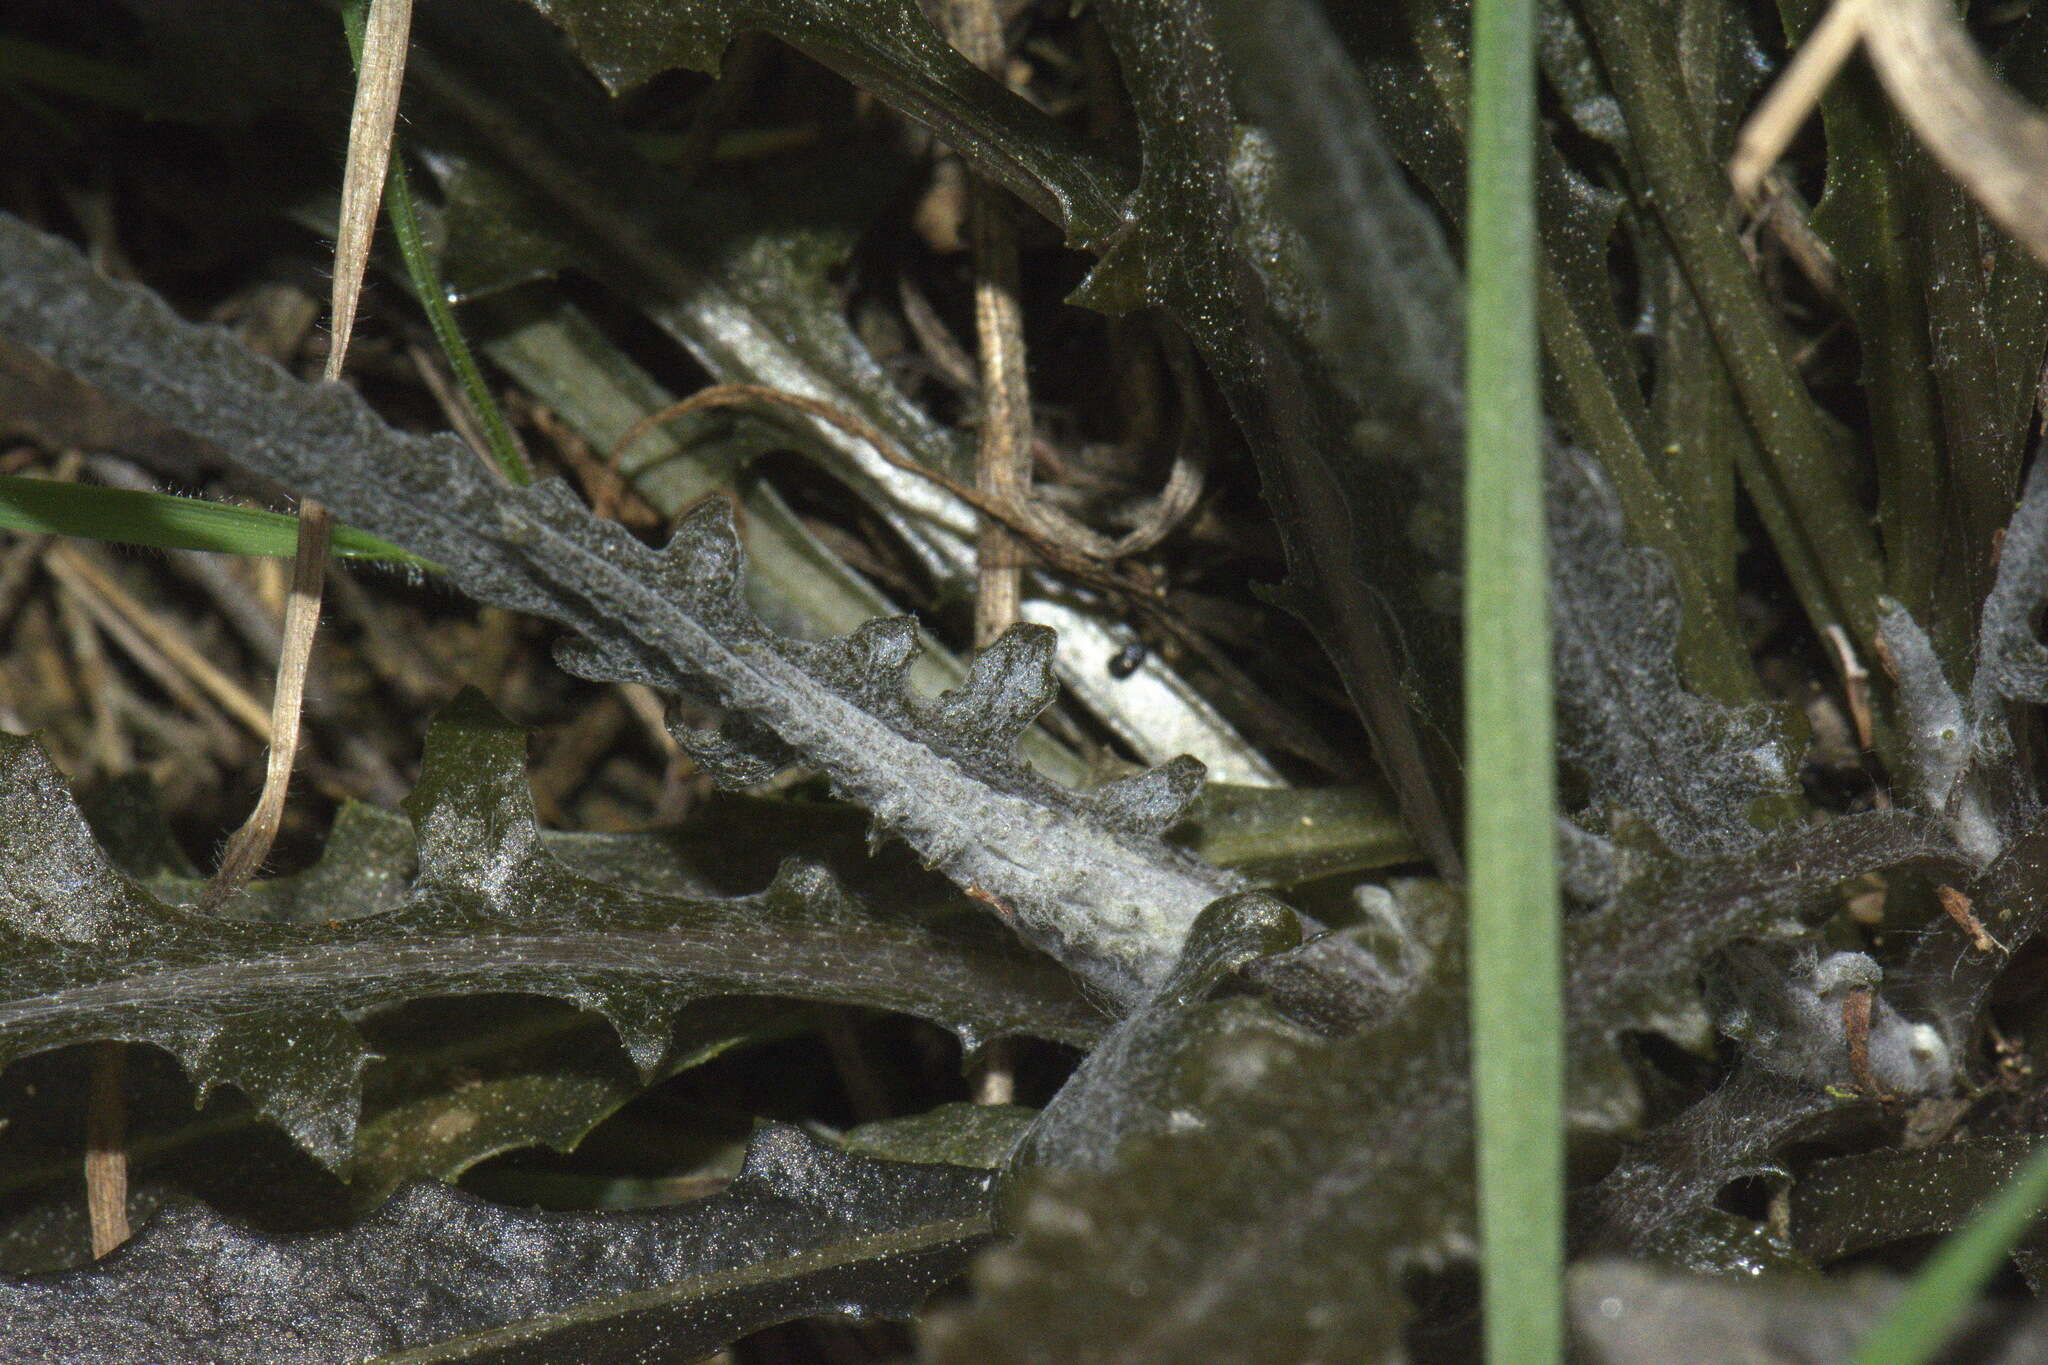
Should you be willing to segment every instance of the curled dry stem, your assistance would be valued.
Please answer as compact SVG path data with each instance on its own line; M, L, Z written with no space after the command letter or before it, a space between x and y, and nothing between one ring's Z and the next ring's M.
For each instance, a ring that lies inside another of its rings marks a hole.
M1754 211L1767 174L1852 52L1861 44L1891 100L1935 159L1957 180L1993 220L2048 265L2048 116L2004 85L1970 37L1954 6L1946 0L1836 0L1742 130L1728 171L1738 194Z
M824 421L872 447L887 463L938 486L1018 537L1050 567L1093 586L1132 599L1154 597L1149 584L1116 567L1118 561L1157 543L1171 527L1150 516L1135 532L1113 541L1042 504L1013 502L918 463L877 428L852 412L818 399L756 384L723 384L709 387L642 418L619 439L607 460L607 471L616 475L626 450L656 427L697 412L720 407L784 407ZM1199 494L1201 482L1191 460L1180 460L1159 502L1183 515Z
M1882 5L1871 5L1864 26L1865 48L1888 94L1933 156L1965 188L1991 218L2048 264L2048 137L2048 117L2016 94L2000 80L1969 36L1955 8L1945 0L1888 0Z

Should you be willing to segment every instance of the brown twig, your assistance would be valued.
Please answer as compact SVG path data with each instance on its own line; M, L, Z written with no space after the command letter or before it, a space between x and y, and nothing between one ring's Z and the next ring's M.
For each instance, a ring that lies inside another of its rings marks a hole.
M450 376L444 374L434 355L416 343L409 343L405 349L415 372L435 401L452 430L482 459L493 460L488 441L478 424L470 405Z
M991 520L997 521L1018 536L1051 568L1071 575L1084 583L1160 610L1150 582L1116 569L1116 561L1127 556L1131 536L1113 542L1036 502L1018 506L1003 503L980 489L922 465L903 452L889 437L855 414L821 400L760 385L730 384L711 386L640 419L615 443L606 466L616 471L626 451L653 428L703 410L722 407L783 407L815 417L868 444L886 463L940 487Z
M1844 301L1839 266L1831 250L1810 225L1806 205L1783 171L1774 168L1764 176L1757 201L1750 206L1753 228L1770 234L1799 272L1822 298L1839 306ZM1746 232L1744 241L1754 261L1758 255Z
M821 400L761 385L729 384L708 387L639 420L619 439L607 459L607 469L617 472L626 450L656 427L703 410L724 407L784 407L818 419L868 444L887 463L942 488L988 518L999 521L1025 541L1053 567L1078 574L1096 574L1098 561L1037 527L1025 511L1006 505L975 487L918 463L901 450L889 437L856 414Z
M1838 624L1830 623L1822 633L1830 647L1843 682L1845 695L1855 729L1859 746L1867 752L1873 745L1873 719L1869 694L1869 672L1860 660L1846 631Z
M126 1045L115 1040L92 1043L84 1167L92 1257L105 1257L129 1238L131 1231L127 1214L128 1172L124 1083Z
M525 406L525 418L549 439L560 459L584 488L594 515L640 529L652 530L662 527L668 521L629 477L605 459L598 456L589 443L545 406L533 401Z
M553 733L542 760L529 776L535 802L544 819L562 821L565 815L564 804L587 781L600 762L613 750L620 735L632 719L632 712L614 691L606 690L580 709L574 718Z
M75 545L58 545L50 551L48 561L51 572L83 598L103 622L109 612L145 640L153 653L204 693L260 741L268 741L274 732L272 714L249 692L209 660L194 644L170 627L136 599L92 557ZM123 631L116 636L125 642L130 637Z
M979 383L973 362L939 316L930 301L907 273L898 276L898 300L903 316L927 358L945 381L960 392L970 394L977 391Z
M1109 542L1082 529L1105 549L1104 557L1096 558L1044 528L1045 507L1034 502L1020 508L999 503L982 491L915 462L880 431L856 415L819 400L759 385L714 385L641 419L620 438L608 457L607 468L616 471L626 451L653 428L699 411L720 407L781 406L813 416L868 444L886 463L933 483L1014 532L1050 566L1083 584L1109 594L1190 649L1212 658L1216 652L1168 607L1154 578L1138 569L1113 563L1125 541ZM1151 534L1142 526L1137 535Z
M1975 914L1972 901L1961 891L1944 883L1936 888L1937 897L1945 913L1969 939L1974 950L1983 953L2007 953L2005 947L1992 937Z
M153 679L179 705L204 723L218 751L226 755L236 749L233 730L224 720L217 703L195 685L189 677L161 653L149 637L109 602L93 591L91 579L75 573L69 559L53 550L46 562L60 592L60 601L74 604L145 673Z
M91 715L90 750L94 764L105 774L126 772L132 765L132 757L123 732L119 701L121 695L114 670L110 668L92 615L80 601L79 595L59 583L55 596L59 623L68 644L81 687L71 690Z
M360 628L354 642L359 654L379 680L417 705L437 705L459 688L460 680L444 659L437 657L403 621L390 621L364 589L344 573L333 574L328 589L334 605Z
M1869 1043L1876 992L1867 986L1852 989L1843 997L1842 1016L1851 1073L1860 1089L1869 1096L1880 1101L1887 1101L1890 1097L1883 1092L1870 1066Z

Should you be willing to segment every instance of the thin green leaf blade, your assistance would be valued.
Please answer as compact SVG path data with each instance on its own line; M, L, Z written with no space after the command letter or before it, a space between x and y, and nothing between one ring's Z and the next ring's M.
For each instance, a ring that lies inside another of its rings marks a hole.
M1554 824L1556 804L1543 459L1536 318L1535 131L1535 4L1530 0L1480 0L1475 4L1467 300L1466 708L1472 1038L1486 1351L1490 1363L1539 1365L1563 1360L1564 1009Z
M267 557L291 557L296 543L297 517L143 490L109 488L26 476L0 475L0 529L23 533L68 536L158 549L208 551ZM339 525L333 533L332 550L338 555L430 568L430 562L374 536Z
M2031 1222L2048 1195L2048 1143L2037 1149L2010 1183L1972 1218L1963 1229L1946 1240L1858 1350L1851 1365L1918 1365L1932 1359L1955 1326L1976 1302L1978 1291Z

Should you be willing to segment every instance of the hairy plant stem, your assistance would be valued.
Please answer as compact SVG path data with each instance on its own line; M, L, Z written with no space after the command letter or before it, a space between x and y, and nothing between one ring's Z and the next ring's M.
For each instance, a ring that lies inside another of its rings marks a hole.
M408 172L402 157L391 156L386 185L386 214L415 295L478 423L493 459L512 483L531 484L533 475L502 411L485 380L472 350L455 319L438 269L427 248L419 223ZM362 3L344 4L342 16L353 59L360 68L365 41L366 17Z
M533 477L525 457L456 320L437 269L427 251L417 217L409 175L402 160L392 158L387 189L387 214L414 292L470 408L478 420L491 457L509 480L522 485L531 483Z

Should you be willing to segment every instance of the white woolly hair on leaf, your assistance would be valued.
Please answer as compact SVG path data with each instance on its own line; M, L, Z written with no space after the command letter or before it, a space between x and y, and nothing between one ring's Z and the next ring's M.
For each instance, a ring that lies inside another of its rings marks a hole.
M1979 750L1977 728L1944 671L1931 640L1903 604L1886 597L1879 602L1879 627L1896 689L1900 726L1907 743L1902 784L1916 804L1942 819L1962 851L1980 866L1990 863L2006 842L1980 787L1981 772L1972 769L1971 758Z
M1791 765L1774 719L1765 708L1719 705L1684 688L1675 660L1680 610L1669 565L1656 552L1626 543L1618 497L1594 460L1574 448L1555 447L1548 470L1555 655L1562 752L1586 777L1593 807L1620 807L1648 825L1675 852L1691 855L1742 852L1759 837L1748 812L1759 799L1790 790Z
M1775 955L1754 948L1736 958L1738 984L1733 999L1720 1010L1721 1028L1742 1042L1749 1060L1769 1071L1820 1086L1853 1086L1863 1079L1852 1073L1846 1006L1853 991L1872 991L1866 1049L1869 1077L1890 1094L1925 1095L1947 1091L1957 1078L1952 1052L1935 1026L1903 1017L1878 991L1885 975L1876 960L1861 952L1835 952L1823 956L1809 946L1781 968Z

